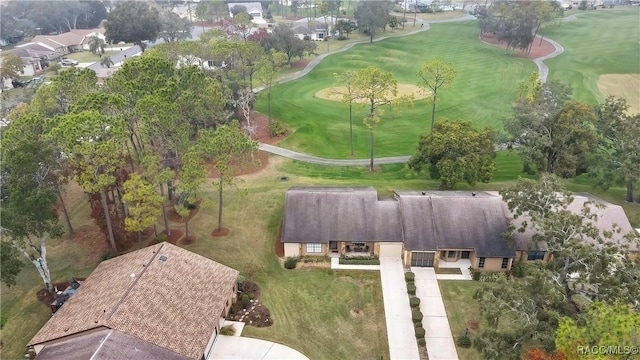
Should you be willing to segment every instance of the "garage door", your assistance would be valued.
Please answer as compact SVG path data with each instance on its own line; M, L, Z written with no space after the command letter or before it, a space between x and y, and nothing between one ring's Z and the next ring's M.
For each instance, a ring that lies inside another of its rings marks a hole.
M402 254L403 244L401 243L381 243L380 245L380 249L379 256L382 257L388 257L401 258Z
M433 267L435 254L434 252L412 252L411 261L411 266L424 267Z

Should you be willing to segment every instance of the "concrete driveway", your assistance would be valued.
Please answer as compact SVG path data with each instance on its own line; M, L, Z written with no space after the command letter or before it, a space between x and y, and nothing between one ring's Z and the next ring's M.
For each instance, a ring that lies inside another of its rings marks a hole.
M390 359L404 360L419 359L418 348L413 323L411 317L411 313L404 275L404 271L401 258L385 257L380 257L380 273L388 338L390 355Z
M434 268L412 267L411 271L415 273L416 296L420 298L420 309L424 316L422 322L426 332L426 344L428 355L430 360L458 360L457 352L439 287Z
M244 337L232 336L218 335L212 350L206 360L218 359L227 360L310 360L301 353L291 348L284 345L268 341L257 339Z

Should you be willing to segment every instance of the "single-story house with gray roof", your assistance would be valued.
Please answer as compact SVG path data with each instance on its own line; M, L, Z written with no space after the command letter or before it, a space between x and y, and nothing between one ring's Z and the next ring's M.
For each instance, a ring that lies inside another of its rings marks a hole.
M549 260L549 255L543 244L531 245L531 233L516 233L512 241L507 241L504 236L509 230L509 224L514 225L523 218L515 220L498 192L442 191L395 191L392 197L380 198L373 187L293 187L286 192L281 237L285 256L292 257L304 255L341 256L369 255L402 257L406 266L437 266L441 262L453 262L467 258L473 268L493 271L508 270L517 261ZM620 232L615 234L613 240L619 242L625 241L624 236L632 230L622 208L612 204L604 203L604 207L596 210L598 217L597 225L607 231L615 225L620 228ZM569 209L578 212L588 198L577 194ZM638 252L637 245L632 245L628 251Z

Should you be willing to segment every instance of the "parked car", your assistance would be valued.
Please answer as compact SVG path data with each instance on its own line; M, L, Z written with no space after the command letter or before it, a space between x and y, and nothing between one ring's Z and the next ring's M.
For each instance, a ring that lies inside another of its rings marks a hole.
M78 61L72 59L64 58L61 61L61 65L64 66L73 66L78 65Z

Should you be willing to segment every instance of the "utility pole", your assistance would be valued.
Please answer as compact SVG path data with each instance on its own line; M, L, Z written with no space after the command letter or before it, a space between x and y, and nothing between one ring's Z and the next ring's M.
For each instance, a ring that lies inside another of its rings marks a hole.
M404 0L403 13L403 24L402 22L403 29L404 31L406 20L406 12L407 0Z

